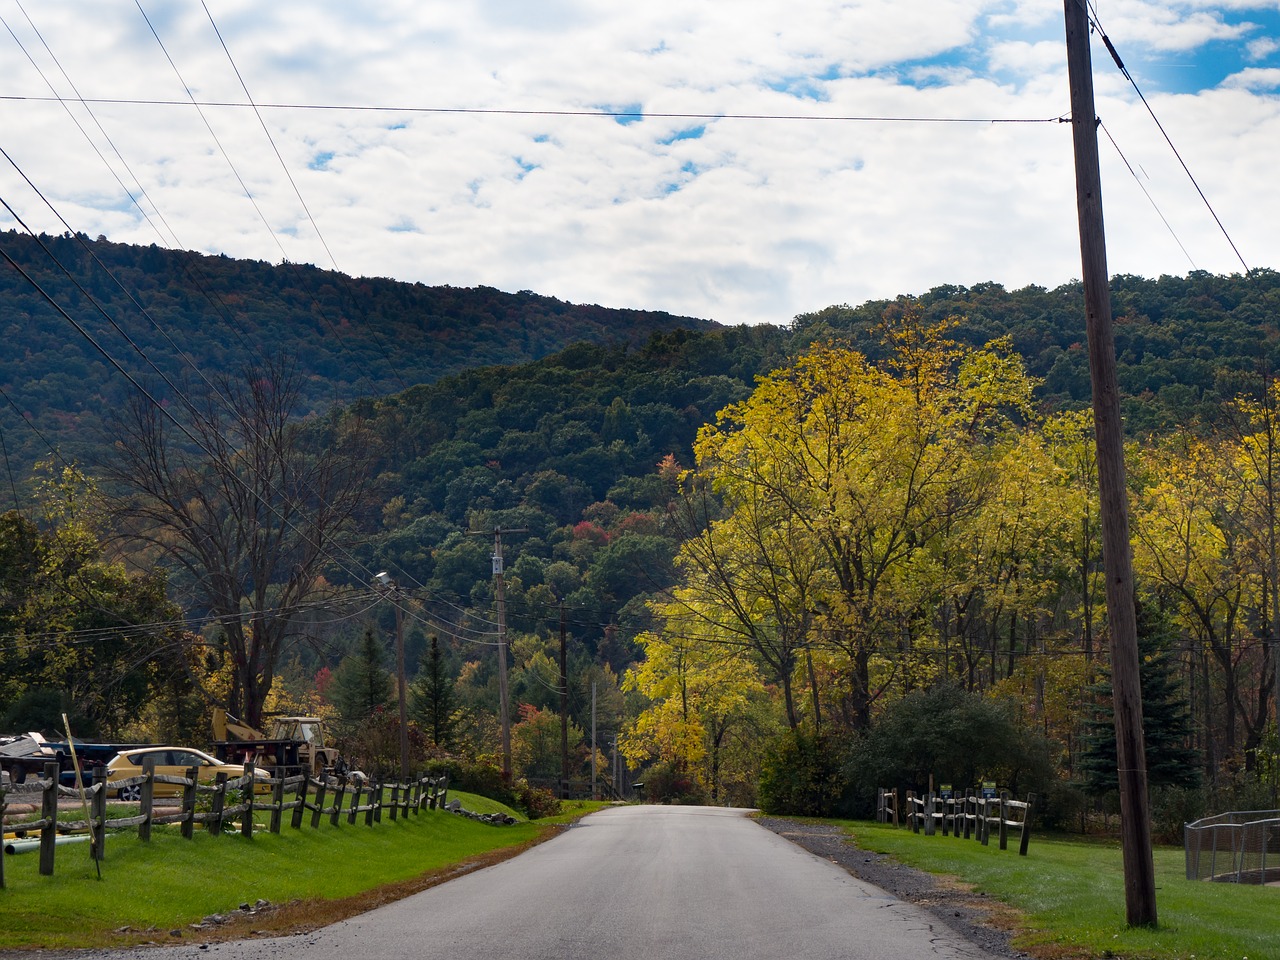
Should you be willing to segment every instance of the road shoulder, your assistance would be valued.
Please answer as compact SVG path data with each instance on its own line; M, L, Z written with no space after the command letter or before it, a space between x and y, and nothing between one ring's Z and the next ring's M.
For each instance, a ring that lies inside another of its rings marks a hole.
M803 821L756 815L757 823L815 855L838 865L852 875L926 911L967 939L995 957L1024 960L1031 956L1012 947L1010 941L1015 931L1016 916L1010 907L965 889L959 884L898 863L889 857L859 848L853 838L837 826L815 821Z

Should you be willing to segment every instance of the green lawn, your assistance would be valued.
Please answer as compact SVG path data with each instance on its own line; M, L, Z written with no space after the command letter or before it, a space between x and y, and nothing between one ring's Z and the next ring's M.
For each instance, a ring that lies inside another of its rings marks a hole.
M103 947L148 939L167 940L170 929L192 935L188 925L210 914L237 910L238 905L264 899L278 905L297 900L337 901L415 878L503 849L526 845L546 832L540 822L494 827L441 811L427 811L391 822L385 810L381 824L329 826L327 817L318 829L284 827L278 836L262 830L248 840L235 831L216 838L198 830L193 840L182 840L177 827L157 827L149 844L139 842L135 830L109 835L99 881L86 844L58 846L54 877L38 875L38 852L5 857L6 889L0 890L0 949ZM483 812L506 808L477 796L449 791L467 809ZM565 804L567 818L601 806ZM152 935L137 933L156 927Z
M1183 849L1165 847L1155 850L1158 926L1155 930L1126 927L1122 860L1118 845L1033 836L1027 857L1019 857L1012 837L1009 850L1000 851L993 838L990 847L941 835L930 837L873 823L842 822L860 846L930 872L958 878L983 893L1015 907L1022 914L1024 931L1014 945L1049 956L1141 958L1145 960L1275 960L1280 957L1280 888L1185 880Z

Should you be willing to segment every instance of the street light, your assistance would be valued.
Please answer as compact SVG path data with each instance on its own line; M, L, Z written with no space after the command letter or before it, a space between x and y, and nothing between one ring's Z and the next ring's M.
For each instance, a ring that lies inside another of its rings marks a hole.
M374 579L392 599L395 616L398 697L399 705L400 763L402 780L408 781L409 776L409 750L407 720L406 674L403 629L403 612L400 599L398 584L388 572L384 571L376 574Z

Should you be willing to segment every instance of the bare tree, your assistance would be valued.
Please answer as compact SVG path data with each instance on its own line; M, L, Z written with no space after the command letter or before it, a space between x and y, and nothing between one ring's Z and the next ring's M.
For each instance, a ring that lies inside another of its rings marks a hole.
M292 365L285 361L268 361L215 381L213 395L200 410L192 406L181 427L153 404L138 398L117 423L116 457L107 473L119 495L115 512L124 534L148 546L162 564L176 568L175 580L191 589L191 603L220 620L226 649L232 664L232 687L228 707L251 726L259 726L283 645L294 633L301 609L325 587L324 568L341 560L344 539L350 535L352 515L364 492L361 427L335 417L330 429L312 443L293 415L299 389Z

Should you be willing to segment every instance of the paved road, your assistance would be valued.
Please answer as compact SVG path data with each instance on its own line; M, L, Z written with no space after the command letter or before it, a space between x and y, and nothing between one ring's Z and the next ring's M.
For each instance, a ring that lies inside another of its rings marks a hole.
M636 806L606 810L588 817L562 835L512 859L314 933L278 939L112 953L112 959L178 960L195 956L220 960L284 960L300 956L310 960L665 960L889 960L906 957L939 960L989 960L989 955L925 914L768 831L737 812L718 808Z

